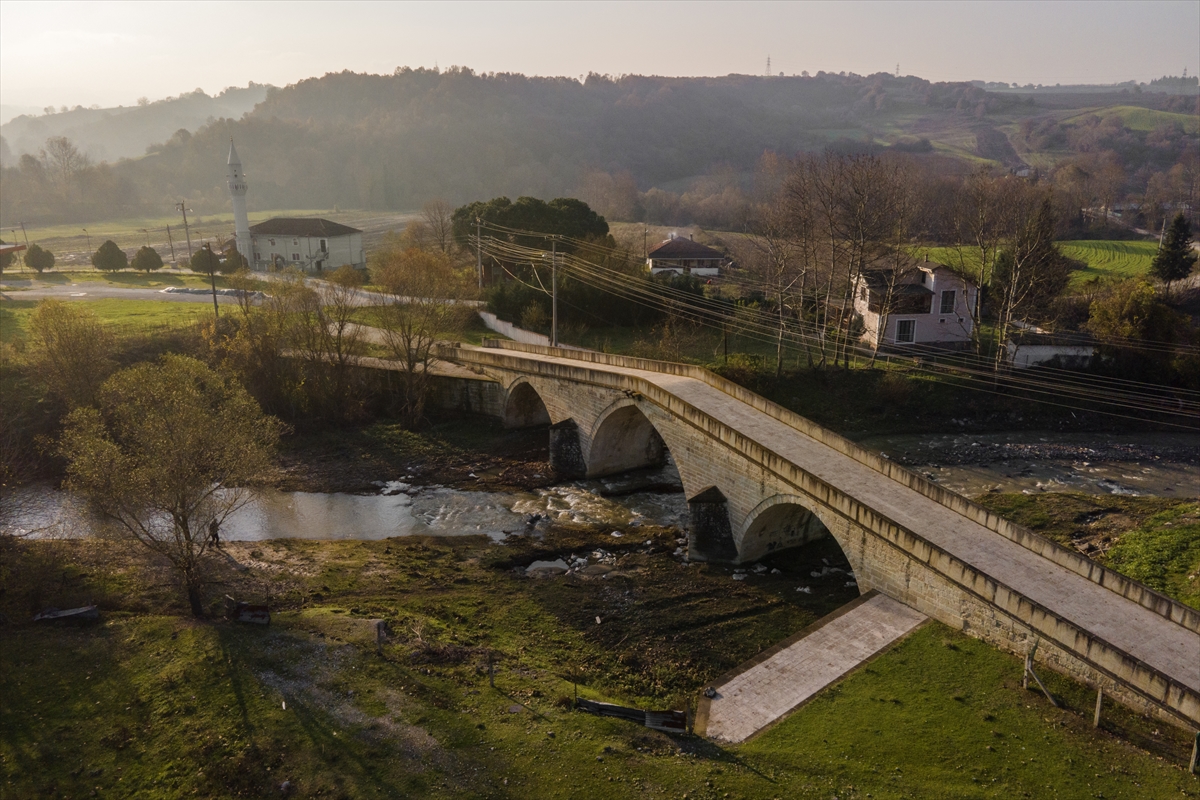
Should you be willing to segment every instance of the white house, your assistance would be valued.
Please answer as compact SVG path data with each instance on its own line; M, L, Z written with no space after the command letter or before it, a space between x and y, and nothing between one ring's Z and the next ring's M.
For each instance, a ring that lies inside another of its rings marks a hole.
M1036 328L1017 333L1010 337L1006 343L1007 361L1014 368L1021 369L1050 364L1065 368L1081 368L1087 365L1095 353L1095 343L1089 336L1083 335L1066 336L1053 334Z
M676 274L690 274L702 277L719 277L720 268L730 266L730 261L726 256L718 251L696 242L691 239L673 236L648 250L646 263L652 275L670 272Z
M969 345L973 327L971 311L976 299L977 287L946 266L926 261L908 272L900 273L881 271L863 272L853 309L862 318L864 329L862 340L872 348L899 349L921 345L952 349L963 348Z
M365 269L366 263L361 230L320 218L274 218L249 227L252 242L253 262L255 268L296 266L306 270L319 272L326 269L335 269L346 264Z

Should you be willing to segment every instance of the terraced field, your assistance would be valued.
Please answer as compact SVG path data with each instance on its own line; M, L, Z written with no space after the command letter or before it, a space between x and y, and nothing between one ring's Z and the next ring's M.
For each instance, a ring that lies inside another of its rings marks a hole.
M1059 242L1059 246L1064 255L1085 263L1089 266L1072 274L1071 286L1075 287L1094 279L1114 278L1121 279L1142 276L1148 272L1158 248L1157 241L1122 241L1078 240Z
M1057 242L1063 255L1087 264L1086 268L1072 273L1070 288L1076 288L1092 280L1109 278L1122 279L1136 277L1147 274L1157 249L1157 241L1144 241L1073 240ZM913 252L918 256L956 268L966 268L970 273L978 269L978 253L970 250L961 252L952 247L920 247Z

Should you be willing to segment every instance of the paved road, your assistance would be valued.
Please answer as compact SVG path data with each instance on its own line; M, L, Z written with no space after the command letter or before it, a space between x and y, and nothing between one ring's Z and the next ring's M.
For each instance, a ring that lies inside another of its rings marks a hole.
M668 392L840 490L1057 615L1200 693L1200 635L1187 629L1047 559L935 501L697 379L588 362L588 368L636 376ZM504 349L505 356L579 367L580 361Z
M74 284L45 284L27 288L0 291L0 298L15 300L36 300L51 298L65 301L109 299L150 300L169 302L212 303L211 293L197 294L178 292L163 292L157 288L123 287L100 281L94 282L87 281ZM225 295L218 295L218 303L236 303L236 298Z
M881 594L875 594L847 611L837 612L817 628L756 664L715 686L716 696L710 700L705 736L734 744L743 741L782 717L926 621L927 617Z

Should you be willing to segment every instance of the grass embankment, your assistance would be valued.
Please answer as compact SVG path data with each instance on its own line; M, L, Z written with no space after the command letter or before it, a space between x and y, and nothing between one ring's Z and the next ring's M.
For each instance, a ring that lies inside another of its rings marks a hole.
M568 711L574 676L583 696L658 707L679 706L715 676L844 602L837 584L808 596L793 591L797 581L813 585L802 552L777 562L784 574L733 582L724 568L680 565L667 554L675 534L657 529L614 541L605 531L557 528L539 542L524 537L499 546L478 538L329 543L282 541L228 546L229 554L248 569L227 575L233 594L271 601L275 612L269 629L181 617L157 577L101 558L57 580L60 605L93 592L107 611L102 624L77 630L7 624L0 654L0 757L4 796L76 795L179 797L267 796L287 780L300 796L345 797L907 797L1200 797L1200 786L1178 766L1187 757L1188 737L1110 706L1103 731L1090 728L1091 691L1050 673L1044 676L1065 710L1020 687L1020 660L933 623L747 745L728 747ZM531 579L513 573L513 564L598 547L625 551L610 577ZM369 619L387 619L393 635L377 656ZM25 618L12 591L5 598L10 620ZM488 686L487 653L497 657L495 688Z
M1063 493L1030 494L989 494L976 499L986 507L1059 543L1080 550L1093 559L1184 603L1200 610L1200 503L1194 498L1183 499Z
M146 300L99 299L87 302L86 308L95 314L106 327L118 336L135 336L183 329L204 318L211 318L213 312L210 303L201 303ZM12 344L24 341L28 334L28 319L39 301L33 300L4 300L0 305L0 341ZM229 312L236 311L231 305L226 307Z
M1086 264L1086 268L1072 272L1067 291L1078 290L1088 283L1097 280L1123 280L1147 275L1158 248L1157 241L1072 240L1056 242L1061 252L1066 256ZM961 251L951 247L923 247L915 249L915 254L946 265L973 273L978 269L979 257L977 252L967 249Z

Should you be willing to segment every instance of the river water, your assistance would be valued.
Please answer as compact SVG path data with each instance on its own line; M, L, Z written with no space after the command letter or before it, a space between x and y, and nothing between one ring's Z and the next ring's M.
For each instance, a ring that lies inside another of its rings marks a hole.
M686 500L675 467L669 462L663 469L568 484L527 492L490 492L380 482L377 493L365 494L258 491L222 527L225 540L254 541L278 538L325 539L377 539L409 535L486 535L497 540L513 532L537 533L552 521L607 525L623 531L643 524L683 527L687 514ZM969 497L992 491L1018 492L1071 491L1088 493L1188 497L1200 494L1200 436L1165 434L1108 435L1015 433L1011 434L958 434L878 437L860 442L951 490ZM88 536L96 523L82 503L68 493L43 485L23 488L15 497L20 510L9 530L15 533L52 536Z
M682 527L688 509L682 491L662 491L661 486L679 481L673 468L610 481L585 481L526 492L481 492L435 486L417 487L397 482L381 484L377 494L283 492L269 489L252 492L247 503L226 520L220 534L228 541L255 541L279 538L322 539L375 539L411 535L486 535L498 541L513 532L536 533L552 522L610 525L623 531L643 525ZM89 534L97 523L81 501L69 493L42 485L24 488L16 498L20 512L10 529L13 533L42 536L77 536ZM636 491L638 484L655 487L655 491Z

